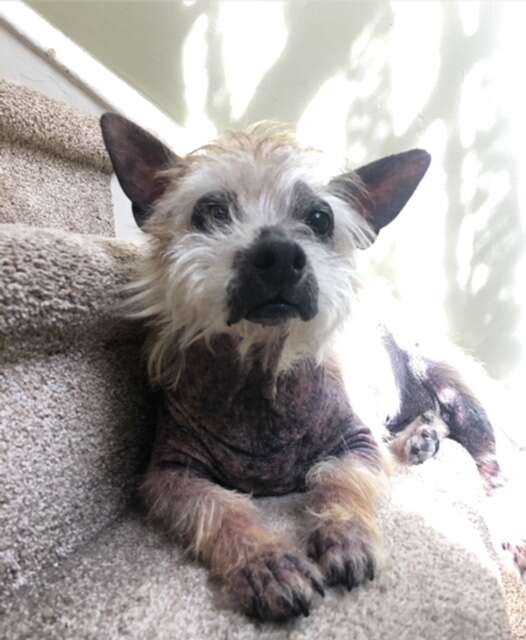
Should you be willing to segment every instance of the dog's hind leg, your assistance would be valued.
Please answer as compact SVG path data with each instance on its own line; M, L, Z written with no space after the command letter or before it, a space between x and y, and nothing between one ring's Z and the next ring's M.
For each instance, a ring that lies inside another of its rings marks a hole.
M293 550L287 540L265 528L252 501L247 497L219 486L179 465L164 467L152 465L142 486L142 491L151 517L161 522L167 530L181 538L189 552L209 566L213 576L222 580L234 605L250 616L265 620L281 621L301 614L308 616L314 590L323 595L322 577L316 566L305 557Z
M490 501L489 505L493 527L503 548L511 552L515 565L523 579L526 580L526 510L524 509L523 488L519 486L519 479L505 477L497 453L495 433L488 415L482 403L464 382L459 372L454 368L442 362L426 360L419 376L423 383L434 396L438 402L441 417L448 427L450 437L460 443L472 456L476 463Z
M483 481L486 492L490 495L494 489L503 485L505 480L496 455L496 442L494 430L487 413L481 402L463 380L461 374L453 367L443 362L424 360L422 369L419 373L419 378L427 389L437 402L439 415L448 428L450 438L460 443L471 455L475 461Z

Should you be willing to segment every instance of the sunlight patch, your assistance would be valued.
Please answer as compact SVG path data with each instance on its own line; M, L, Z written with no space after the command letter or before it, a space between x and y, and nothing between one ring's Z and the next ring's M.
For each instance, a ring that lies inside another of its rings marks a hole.
M184 93L188 116L186 127L191 133L192 138L196 140L198 145L205 144L217 134L216 129L209 119L207 113L208 79L207 63L208 49L207 43L208 27L208 16L200 15L193 24L183 46L182 62L185 87Z
M483 263L479 263L474 267L473 272L471 278L471 282L470 293L474 296L481 291L488 281L490 273L490 270L487 264Z
M462 84L458 118L460 138L464 148L469 148L474 144L478 133L490 131L497 121L499 107L498 102L498 90L495 83L495 79L499 72L493 60L491 58L476 62L466 75Z
M346 132L348 115L353 103L355 94L353 83L348 80L342 71L326 81L317 92L304 111L298 122L297 128L298 138L304 143L324 150L326 157L322 160L333 166L337 161L348 156L347 139ZM361 161L364 157L352 157L353 163Z
M408 313L417 317L424 317L428 329L439 335L445 334L447 330L447 317L445 311L445 302L447 281L444 277L443 257L446 244L446 215L450 204L447 189L447 168L445 164L448 136L445 120L437 119L429 125L418 141L418 145L431 152L432 160L426 179L419 187L404 209L403 216L400 217L393 241L396 247L397 271L397 280L402 298L407 305ZM418 277L415 277L415 265L418 265ZM417 237L422 241L414 241Z
M479 26L480 2L475 0L471 0L470 2L462 2L458 3L457 8L460 20L464 33L468 37L470 37L477 33Z
M440 68L443 13L444 9L440 3L393 2L391 5L394 16L393 28L389 37L390 43L390 61L392 82L391 97L394 135L399 136L403 134L423 109L435 88Z
M280 2L250 1L252 2L222 2L219 6L218 24L222 39L222 52L226 87L230 97L232 119L239 119L244 113L265 73L278 59L285 47L288 35L284 14L284 4Z

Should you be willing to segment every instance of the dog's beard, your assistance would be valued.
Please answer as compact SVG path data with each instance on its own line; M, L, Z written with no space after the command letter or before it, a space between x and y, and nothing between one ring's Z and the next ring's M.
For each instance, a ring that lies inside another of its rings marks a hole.
M170 263L161 258L169 253L154 244L139 266L140 276L133 285L134 294L129 299L131 315L150 318L152 332L148 360L151 379L174 385L177 378L170 363L192 344L198 340L210 341L215 335L226 333L236 338L235 343L242 359L257 345L272 347L285 336L287 337L279 367L285 368L303 355L308 355L321 362L334 333L349 315L353 294L354 267L349 259L328 255L324 248L303 244L309 264L302 279L289 290L274 292L254 287L241 265L236 264L234 254L227 252L224 237L219 244L212 236L204 237L193 234L170 248ZM269 306L264 308L274 295L283 295L287 301L283 308Z
M150 249L141 265L130 302L141 317L150 317L152 333L148 362L152 379L169 383L174 379L169 362L179 359L190 345L199 340L211 343L213 336L224 333L232 336L242 358L256 346L272 349L276 342L286 338L279 367L284 369L303 356L309 356L322 363L336 332L349 314L353 298L355 225L347 210L342 212L334 201L333 208L339 221L338 232L330 242L321 242L295 222L286 220L281 229L276 229L275 218L265 218L266 224L258 224L258 220L233 220L229 227L219 227L204 233L187 233L179 219L166 212L166 219L159 217L160 231L151 237ZM295 264L300 273L297 278L281 279L281 269L262 278L254 273L254 269L265 269L254 254L261 239L264 246L263 257L270 244L284 242L283 251L293 253L286 258L275 257L285 269ZM170 234L165 231L170 220Z

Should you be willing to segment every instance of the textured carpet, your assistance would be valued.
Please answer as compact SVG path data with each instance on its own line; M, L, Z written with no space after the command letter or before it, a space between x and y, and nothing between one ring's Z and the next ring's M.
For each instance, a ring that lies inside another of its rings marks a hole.
M132 248L116 241L14 225L0 225L0 533L0 600L42 567L66 555L110 523L124 508L145 439L144 404L145 389L140 362L141 337L129 325L116 319L117 289L125 281Z
M508 570L504 569L503 574L503 582L505 589L506 601L507 609L511 627L513 640L526 640L526 585L522 583L515 572L510 569Z
M207 637L233 640L266 639L343 639L370 640L433 639L494 640L509 637L502 595L499 588L496 565L486 544L486 532L477 509L470 505L479 500L478 483L465 453L456 445L448 444L438 460L395 479L392 502L384 507L383 520L387 556L382 572L372 584L351 593L331 591L324 600L319 599L310 617L282 626L255 624L225 608L219 588L209 582L205 570L184 557L177 546L144 525L141 518L130 516L107 530L56 568L50 570L31 583L11 600L4 617L4 635L15 640L22 638L143 638L200 640ZM277 530L301 531L301 495L284 498L259 500L259 504ZM463 470L446 473L448 468ZM465 489L458 491L460 481Z
M113 235L113 220L110 189L111 165L103 145L97 118L83 115L68 107L23 87L0 80L0 207L0 222L21 223L58 228L75 232Z

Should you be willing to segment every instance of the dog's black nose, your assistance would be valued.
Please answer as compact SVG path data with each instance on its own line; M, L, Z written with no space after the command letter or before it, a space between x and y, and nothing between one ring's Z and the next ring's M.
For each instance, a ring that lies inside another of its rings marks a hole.
M252 264L259 278L267 284L274 286L284 286L296 284L302 277L306 264L306 255L300 245L283 237L276 237L273 233L262 237L255 248L252 258Z

